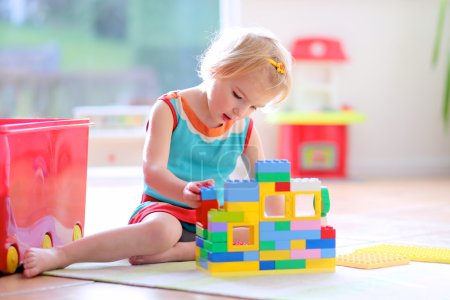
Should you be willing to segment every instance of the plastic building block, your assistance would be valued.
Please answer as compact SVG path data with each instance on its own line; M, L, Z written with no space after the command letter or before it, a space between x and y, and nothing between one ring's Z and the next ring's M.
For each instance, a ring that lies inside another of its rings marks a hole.
M290 241L291 245L291 249L296 250L302 249L306 249L306 240L294 240Z
M214 276L249 276L265 274L284 274L330 272L335 271L336 261L336 234L334 228L321 222L330 209L328 191L317 178L295 179L291 181L290 162L286 160L266 160L255 163L256 180L227 180L224 185L224 205L222 209L209 209L208 202L216 199L205 200L202 207L210 211L199 213L196 231L196 268ZM214 195L205 194L205 198L213 198ZM211 190L205 189L205 193Z
M334 228L329 226L325 226L327 227L322 227L321 232L321 238L324 239L334 239L336 238L336 234Z
M203 228L207 229L208 227L208 212L213 209L218 209L219 207L219 201L217 200L204 200L199 208L196 209L196 213L197 223L200 223Z
M336 249L334 248L329 248L325 249L320 249L321 253L321 258L335 258L336 256Z
M224 202L259 202L259 190L258 183L254 180L227 180L224 184Z
M278 192L290 191L291 189L290 182L275 182L275 191Z
M291 254L289 250L268 250L266 251L260 251L260 259L261 261L266 260L287 260L291 258Z
M275 261L275 269L304 269L306 266L306 262L305 260L301 260L293 259L291 260L287 260Z
M261 199L261 195L268 195L273 194L276 192L275 187L276 182L259 182L260 196Z
M275 231L289 231L291 230L291 226L290 221L278 221L280 222L275 222Z
M291 222L291 230L320 230L321 228L321 221L319 220L294 220L292 221Z
M226 232L228 228L228 223L226 222L208 222L208 230L211 232Z
M201 199L204 200L213 200L217 199L217 195L216 191L214 187L201 187Z
M315 178L292 178L290 181L291 187L291 191L320 191L321 187L321 183L319 179Z
M236 211L255 212L259 212L259 202L229 202L225 201L224 204L224 210L229 211Z
M336 261L336 265L343 266L362 269L373 269L401 265L409 264L409 259L406 257L398 255L393 255L377 253L350 253L352 254L341 255L337 256Z
M321 216L324 217L327 215L330 210L330 203L329 192L327 187L322 186L321 189L322 207Z
M258 183L256 180L252 179L244 179L242 180L237 179L233 180L225 180L224 185L224 189L232 190L237 189L258 189Z
M256 180L259 182L285 182L290 180L290 173L278 173L272 172L274 173L256 173Z
M312 249L321 248L319 249L326 248L335 248L335 239L318 239L316 240L306 240L306 249Z
M255 165L255 173L290 173L291 169L290 161L286 160L258 160Z
M334 258L328 258L324 259L306 259L306 269L322 269L335 268L336 264L336 259Z
M416 246L394 245L383 244L360 249L355 251L355 253L368 253L385 254L398 255L406 257L412 261L428 262L441 263L450 263L450 248L440 248L430 247Z

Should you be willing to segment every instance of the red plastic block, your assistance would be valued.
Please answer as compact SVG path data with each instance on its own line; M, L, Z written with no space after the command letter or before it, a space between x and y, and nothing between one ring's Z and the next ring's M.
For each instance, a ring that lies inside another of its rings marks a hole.
M290 182L275 182L275 191L278 192L286 191L290 191Z
M330 226L326 226L321 228L321 239L335 239L336 237L335 230L334 228Z
M206 200L202 201L202 203L201 207L197 208L196 211L197 223L200 223L201 225L204 229L208 229L208 221L207 217L209 210L214 209L219 209L219 202L216 198L215 200Z

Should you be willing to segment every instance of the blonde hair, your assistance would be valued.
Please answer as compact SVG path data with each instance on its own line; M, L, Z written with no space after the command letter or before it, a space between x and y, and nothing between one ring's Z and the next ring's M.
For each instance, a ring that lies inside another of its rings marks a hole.
M292 60L289 52L274 35L264 29L256 28L241 28L224 31L217 35L200 59L200 68L199 75L205 81L217 78L225 79L247 74L254 71L265 71L268 75L271 85L267 88L279 90L278 96L275 102L280 102L286 98L290 92L292 84ZM283 74L267 60L270 59L285 66Z

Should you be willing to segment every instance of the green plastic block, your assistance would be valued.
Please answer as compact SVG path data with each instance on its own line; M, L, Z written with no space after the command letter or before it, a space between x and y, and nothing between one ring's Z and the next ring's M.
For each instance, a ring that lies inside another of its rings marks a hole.
M206 249L202 248L200 248L200 257L205 259L208 260L208 251Z
M209 251L212 252L228 252L227 242L213 242L206 240L204 242L204 248Z
M275 223L275 231L290 231L290 221L278 221L276 222Z
M327 187L322 186L321 189L322 205L322 209L321 216L324 217L327 215L330 210L330 201L329 192Z
M206 239L208 234L208 230L203 228L199 226L196 226L196 235L204 239Z
M290 173L286 172L278 173L274 172L276 173L256 173L256 180L259 182L290 182Z
M275 250L275 241L260 241L260 249L261 251L266 250Z
M244 212L241 211L237 212L229 212L221 210L210 210L208 213L208 220L211 222L243 222L244 220Z
M303 260L281 260L275 261L275 269L304 269L306 266L306 262L303 258Z
M227 232L208 232L207 235L207 240L211 241L212 242L227 242L228 238Z

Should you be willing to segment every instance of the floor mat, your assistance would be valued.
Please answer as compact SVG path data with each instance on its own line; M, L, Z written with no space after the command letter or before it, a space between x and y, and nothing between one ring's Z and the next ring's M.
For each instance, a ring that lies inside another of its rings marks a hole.
M341 267L337 267L335 273L278 275L267 275L247 277L215 278L195 269L195 262L168 263L138 266L130 266L126 260L108 264L90 263L76 264L65 269L46 272L45 275L65 277L137 286L178 290L198 293L257 299L296 299L300 298L313 299L339 299L350 298L378 299L382 297L389 300L394 294L396 299L443 299L445 289L444 284L448 274L448 265L413 262L409 265L373 270L363 270Z

